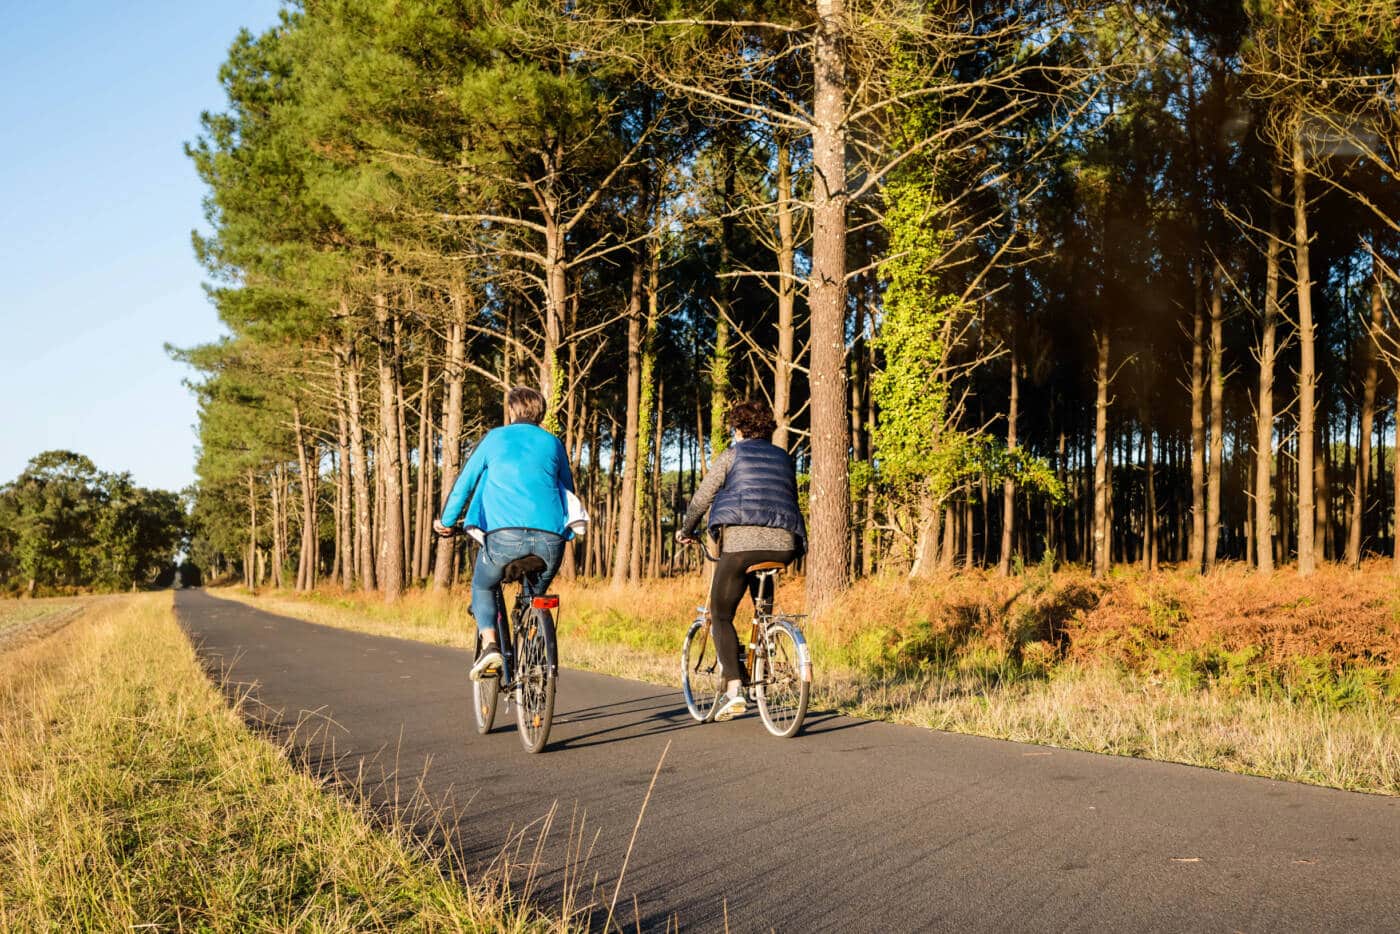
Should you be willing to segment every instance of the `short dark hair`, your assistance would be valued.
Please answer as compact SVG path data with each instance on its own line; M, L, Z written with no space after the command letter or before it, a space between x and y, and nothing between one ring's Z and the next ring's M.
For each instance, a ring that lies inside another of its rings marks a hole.
M524 386L517 386L509 390L506 397L505 411L507 423L511 424L523 422L538 425L543 419L546 407L546 401L543 395L535 389Z
M769 438L777 428L771 409L766 403L755 400L746 400L735 404L729 409L726 420L729 427L740 432L746 438Z

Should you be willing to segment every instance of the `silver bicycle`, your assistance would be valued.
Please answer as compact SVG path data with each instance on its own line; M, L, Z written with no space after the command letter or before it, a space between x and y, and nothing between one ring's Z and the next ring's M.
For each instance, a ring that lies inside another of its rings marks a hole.
M811 655L799 622L806 617L782 613L774 608L777 579L785 565L777 562L763 562L746 568L746 574L756 578L755 610L746 644L740 643L740 663L747 676L746 696L756 701L762 721L772 736L791 738L801 730L808 708L812 675ZM711 635L709 606L701 606L685 637L681 654L682 688L688 710L694 719L703 723L713 719L726 684ZM701 543L702 550L709 561L719 560Z

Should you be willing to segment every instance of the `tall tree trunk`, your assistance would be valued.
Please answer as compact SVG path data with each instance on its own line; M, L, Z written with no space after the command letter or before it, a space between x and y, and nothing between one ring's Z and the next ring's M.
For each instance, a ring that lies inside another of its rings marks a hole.
M1279 315L1279 291L1281 243L1277 205L1282 202L1283 190L1282 171L1274 164L1271 173L1270 229L1266 249L1266 273L1265 296L1259 355L1259 379L1255 449L1255 530L1257 565L1260 571L1270 574L1274 568L1272 495L1274 480L1273 434L1274 406L1273 386L1276 356L1276 334Z
M640 403L642 387L641 379L643 260L640 254L634 257L628 305L626 405L622 479L611 580L612 587L620 587L632 576L633 562L634 537L640 487L638 472L641 462L639 450Z
M1354 472L1351 508L1346 557L1349 567L1360 567L1362 535L1371 470L1371 434L1374 422L1375 402L1378 384L1378 365L1374 345L1383 322L1383 281L1378 267L1371 289L1371 313L1364 343L1365 362L1362 401L1358 434L1358 452Z
M1093 574L1097 579L1107 575L1111 562L1111 533L1109 527L1109 440L1107 422L1110 342L1107 328L1102 326L1096 336L1097 362L1095 416L1095 448L1093 490L1094 495L1093 514Z
M284 585L283 577L284 557L283 525L281 519L283 509L282 484L282 468L279 464L274 470L270 487L272 516L270 526L272 533L271 564L271 579L274 589L282 589Z
M301 482L302 504L302 529L297 589L301 591L309 590L315 587L319 544L318 518L316 506L318 481L315 458L308 458L299 405L293 404L295 438Z
M1057 505L1055 509L1053 530L1055 555L1058 563L1063 563L1068 556L1066 525L1064 518L1065 509L1063 505ZM1056 476L1061 488L1068 492L1070 488L1066 472L1067 462L1066 431L1060 426L1057 439ZM1052 416L1052 424L1056 424Z
M446 503L461 467L463 423L463 393L467 344L468 300L465 282L459 270L454 276L449 292L452 317L448 331L443 408L442 469L437 510L439 515ZM439 593L450 587L455 567L456 538L438 538L434 563L433 589ZM511 350L507 345L502 352L508 356Z
M1189 560L1194 571L1203 570L1206 547L1207 509L1205 499L1206 416L1205 409L1205 320L1202 275L1197 267L1193 291L1191 385L1191 531Z
M1392 475L1392 516L1391 529L1392 555L1392 571L1400 575L1400 389L1397 389L1397 400L1393 412L1392 422L1395 429L1393 438L1391 471ZM1400 383L1400 372L1397 372L1397 383Z
M369 480L362 408L360 396L360 362L357 348L352 341L344 346L345 363L346 395L351 444L350 448L354 491L354 551L358 565L358 574L362 590L369 591L376 589L376 579L373 552L372 524Z
M1155 572L1159 565L1159 540L1157 524L1157 502L1155 472L1156 456L1153 431L1150 423L1144 418L1143 431L1143 438L1145 458L1145 469L1144 548L1143 560L1148 572Z
M735 166L732 140L727 139L722 143L724 212L721 222L718 269L719 279L714 301L716 309L715 341L710 370L711 395L710 444L710 457L717 457L729 444L726 420L730 402L731 383L730 364L731 360L730 329L734 287L734 280L728 277L732 266L733 226L732 207L735 202Z
M376 466L382 482L383 506L379 545L379 583L386 603L395 603L401 593L403 582L403 525L397 377L393 322L386 295L381 287L374 296L378 351L378 370L380 397L380 442Z
M778 226L777 339L777 355L774 371L773 407L776 428L771 441L785 451L789 444L792 372L794 361L794 312L796 289L794 274L794 261L796 250L792 196L791 155L788 139L780 132L776 139L777 153L776 205Z
M394 333L394 365L395 411L398 441L400 521L402 546L400 560L403 580L407 581L412 576L412 562L411 535L412 529L411 496L412 484L409 434L407 430L407 408L404 395L403 364L403 331L401 323L395 318Z
M346 381L341 353L339 349L332 355L337 383L336 401L337 421L337 500L339 515L336 559L342 585L347 591L353 587L355 570L352 511L352 477L349 420L346 404Z
M651 435L650 464L651 490L648 499L650 513L649 532L650 540L648 572L652 578L659 577L661 558L665 543L662 536L661 519L663 484L663 474L662 455L664 436L664 383L658 382L656 388L655 418Z
M339 581L342 577L346 555L344 545L346 538L346 521L344 505L347 491L343 476L344 470L344 445L338 445L336 452L332 456L332 463L335 474L335 493L332 503L332 512L334 529L333 534L334 545L330 573L330 580Z
M1306 185L1306 168L1301 127L1293 134L1292 155L1294 225L1294 250L1300 356L1298 418L1298 484L1298 571L1303 577L1312 574L1316 566L1315 543L1315 500L1314 477L1316 397L1315 332L1312 313Z
M558 413L566 378L559 365L558 354L562 339L562 323L566 312L567 292L567 270L565 232L552 215L546 224L546 313L540 375L541 389L549 401L543 426L557 435L560 431Z
M431 341L425 343L422 364L422 373L419 397L418 456L418 479L414 505L414 525L412 575L415 584L427 577L429 552L428 545L430 538L433 479L434 474L432 408L429 350L431 346Z
M813 234L808 298L811 325L810 376L811 420L810 541L807 562L807 590L809 610L819 613L848 586L847 553L849 498L846 404L845 330L847 297L846 268L846 78L843 31L845 19L844 0L817 0L817 24L814 53L813 192Z
M868 473L864 491L865 545L863 549L862 574L867 577L874 574L882 557L880 551L882 543L876 513L877 504L875 482L872 474ZM870 390L870 379L875 367L875 325L871 322L871 339L866 342L862 370L864 417L863 446L860 453L862 461L869 458L871 441L876 429L877 414L873 394Z
M257 509L255 479L253 470L249 469L247 475L249 515L249 543L247 560L245 564L245 584L250 590L255 591L257 586ZM31 597L34 589L31 585Z
M1002 522L1000 556L998 571L1001 576L1009 576L1011 567L1011 558L1015 521L1015 480L1008 474L1003 483ZM1009 452L1017 449L1017 435L1019 388L1019 359L1013 334L1011 339L1010 380L1006 447Z
M637 435L638 479L635 494L634 525L630 576L635 581L643 577L644 557L643 539L645 530L649 528L648 515L654 515L657 509L655 484L659 482L661 467L659 452L660 436L656 416L660 409L659 400L660 385L657 377L655 340L660 311L659 300L660 276L659 250L650 250L647 260L646 310L641 343L640 382ZM647 476L651 476L653 490L647 491ZM660 543L654 539L651 544L653 553Z
M1221 488L1223 477L1223 452L1225 431L1223 401L1225 375L1223 369L1223 293L1224 285L1218 272L1214 275L1210 304L1210 325L1209 392L1211 425L1210 430L1208 477L1208 491L1204 563L1206 572L1213 570L1217 560L1221 519Z

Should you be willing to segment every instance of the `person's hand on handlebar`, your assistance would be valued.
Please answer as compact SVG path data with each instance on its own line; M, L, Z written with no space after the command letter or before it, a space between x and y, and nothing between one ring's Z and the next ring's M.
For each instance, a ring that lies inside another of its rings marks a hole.
M675 535L676 542L681 545L692 545L697 543L698 539L692 535L687 533L682 529L678 529Z
M445 526L436 518L433 523L433 530L439 537L453 537L456 533L456 529Z

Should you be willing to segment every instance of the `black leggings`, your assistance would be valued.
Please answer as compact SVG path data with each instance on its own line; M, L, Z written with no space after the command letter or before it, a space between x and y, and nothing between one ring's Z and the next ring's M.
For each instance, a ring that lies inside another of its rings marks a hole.
M739 661L739 644L733 621L736 612L746 590L757 600L759 579L754 575L746 575L746 568L762 562L777 562L788 564L801 554L796 548L778 551L749 551L722 553L716 565L710 598L711 628L716 650L726 681L747 680ZM772 593L764 593L765 598L772 599Z

